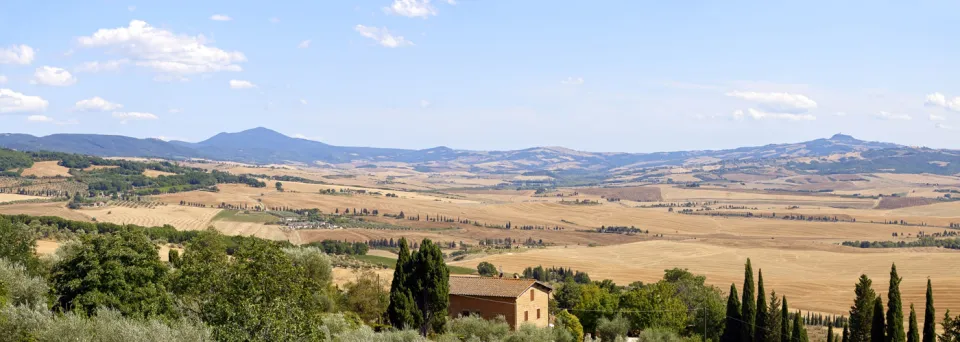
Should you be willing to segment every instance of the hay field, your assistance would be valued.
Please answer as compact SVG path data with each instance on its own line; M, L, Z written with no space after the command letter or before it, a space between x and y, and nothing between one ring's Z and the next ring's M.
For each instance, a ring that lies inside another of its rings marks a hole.
M933 280L934 290L941 295L936 298L939 313L948 308L960 310L960 296L945 295L960 292L960 269L946 266L960 261L960 252L953 251L921 249L901 250L866 250L838 247L831 250L813 250L770 248L733 247L688 241L651 241L612 246L555 248L529 251L521 254L500 254L451 264L474 268L479 262L488 261L508 272L520 272L527 266L560 266L587 271L593 279L611 279L621 285L635 281L652 282L662 278L663 270L675 267L686 268L694 273L706 275L709 283L726 290L730 283L743 284L743 265L747 257L752 259L754 269L763 271L767 291L773 290L788 297L792 306L802 310L841 314L848 310L853 298L853 286L860 274L867 274L874 279L875 290L884 294L891 263L897 263L899 273L903 278L901 289L905 306L912 301L922 308L927 276Z
M295 244L302 243L295 232L289 233L283 231L279 225L269 225L253 222L216 221L211 224L214 228L225 235L230 235L253 236L265 239L278 241L287 240Z
M37 216L56 216L72 220L83 221L91 221L90 217L85 215L79 211L71 210L66 207L66 202L51 202L49 203L29 203L6 205L0 205L0 214L6 214L10 215L23 214Z
M0 193L0 203L17 201L43 198L44 197L34 196L22 195L6 193Z
M58 161L42 161L40 162L35 162L33 166L24 170L21 174L23 176L50 177L62 176L63 177L69 177L68 168L58 165Z
M176 205L169 205L152 208L135 208L111 206L92 209L81 209L79 212L98 221L119 224L133 224L148 227L161 226L168 224L182 230L199 230L207 228L213 219L220 211L219 209L189 207Z
M143 175L148 176L146 177L151 177L155 178L159 176L165 176L176 175L173 173L167 172L148 169L147 169L143 171Z

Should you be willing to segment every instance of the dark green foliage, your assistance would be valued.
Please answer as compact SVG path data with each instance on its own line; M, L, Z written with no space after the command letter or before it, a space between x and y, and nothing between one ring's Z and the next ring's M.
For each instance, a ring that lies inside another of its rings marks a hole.
M626 337L631 325L628 319L618 315L611 319L605 317L600 319L597 326L597 337L599 337L601 341L614 341L618 338Z
M387 315L390 322L396 328L401 329L419 327L420 323L420 317L419 312L415 307L412 295L407 287L407 279L410 269L409 270L411 256L407 242L405 238L401 238L398 243L399 247L398 257L396 264L390 292L390 301L387 311Z
M905 342L906 338L903 325L903 312L899 285L902 280L898 275L895 264L893 264L890 273L890 281L888 293L888 307L886 317L887 326L886 331L887 342Z
M584 335L584 330L578 318L570 313L566 310L560 310L555 316L555 326L558 328L563 329L568 331L574 339L574 341L583 341Z
M943 330L943 334L939 336L939 342L960 342L960 316L954 317L951 316L948 308L945 313L944 317L941 323Z
M677 289L674 284L664 281L633 288L621 295L619 301L619 308L624 318L628 320L631 334L636 336L640 331L652 328L659 328L678 333L683 330L688 322L688 309L684 302L676 295Z
M931 279L928 279L926 291L926 300L923 331L923 342L936 342L936 331L935 310Z
M798 310L796 314L794 315L794 319L792 325L791 342L804 342L805 329L801 320L801 312Z
M594 333L597 329L599 322L601 318L610 318L617 309L619 299L618 295L609 291L609 288L605 288L595 284L589 284L585 285L575 285L579 290L580 297L570 311L579 318L584 328L584 332Z
M791 323L790 318L789 320L788 303L786 297L784 297L782 302L782 306L780 314L781 324L781 342L788 342L792 340L791 331L790 327Z
M849 342L849 330L847 325L844 325L843 327L842 338L841 342Z
M763 281L762 270L758 270L757 295L754 336L753 340L757 342L764 342L768 340L769 330L769 325L768 321L766 295Z
M159 259L157 248L141 230L127 229L111 234L81 236L81 243L70 256L54 265L51 276L52 289L57 296L56 307L61 310L93 314L100 308L113 308L126 316L141 317L161 316L168 317L174 316L174 302L167 291L168 269Z
M870 342L886 342L885 327L883 308L882 299L877 297L874 302L873 316L872 320L871 329Z
M537 266L535 267L529 267L525 268L521 275L525 278L534 279L539 281L548 282L564 282L573 281L580 284L588 284L592 282L589 276L586 272L576 271L570 268L556 267L551 267L545 268L542 266Z
M672 284L676 290L676 296L687 306L687 328L684 332L688 335L702 335L706 332L707 338L715 341L719 339L725 323L725 303L721 289L706 284L706 277L702 275L695 275L684 269L675 268L666 270L662 281Z
M0 148L0 171L23 169L31 167L34 162L30 155L26 153L8 149Z
M757 339L758 342L781 342L781 334L783 333L781 330L781 301L778 297L775 291L772 291L770 295L770 300L768 306L763 314L766 314L767 330L765 333L764 340Z
M872 288L872 280L865 275L861 275L858 282L855 286L855 299L850 311L850 342L867 342L871 341L871 332L874 316L874 303L877 298L876 294Z
M36 243L36 237L33 231L24 223L17 221L12 221L5 217L0 216L0 258L5 259L15 264L19 264L25 267L32 273L38 272L40 262L34 254Z
M482 276L493 276L498 274L496 267L491 263L485 261L478 264L477 269L478 274Z
M755 286L752 267L750 259L748 258L745 265L745 273L743 289L743 296L741 302L741 315L743 322L741 327L743 331L741 334L741 341L746 342L752 342L753 340L754 328L757 310L755 300L756 302Z
M731 284L728 300L727 301L725 325L722 336L721 334L720 342L741 342L743 330L742 325L742 321L740 301L738 297L738 292L734 284Z
M920 338L919 327L916 312L913 304L911 303L910 307L909 322L908 330L906 340L908 342L920 342Z
M180 255L178 250L174 249L170 249L168 252L168 260L169 264L173 267L179 267L181 264L181 260Z
M339 255L365 255L369 251L369 247L366 243L360 242L350 242L334 240L321 240L323 241L313 242L306 245L307 246L320 248L325 253Z
M32 222L36 222L42 225L54 227L57 230L68 231L74 233L87 233L108 234L118 232L123 230L136 229L141 231L147 235L151 240L158 240L170 243L182 243L192 239L198 235L200 231L181 231L169 225L165 225L161 227L146 228L133 225L119 225L111 223L99 222L91 222L75 221L53 216L9 215L4 215L0 214L0 218L8 220L14 223L30 224Z
M420 328L421 335L425 336L431 332L442 333L446 322L449 299L449 272L445 264L440 247L428 239L424 239L420 245L419 251L412 256L410 272L411 277L407 279L408 286L422 317Z
M834 342L834 338L833 331L832 327L828 327L827 330L827 342Z

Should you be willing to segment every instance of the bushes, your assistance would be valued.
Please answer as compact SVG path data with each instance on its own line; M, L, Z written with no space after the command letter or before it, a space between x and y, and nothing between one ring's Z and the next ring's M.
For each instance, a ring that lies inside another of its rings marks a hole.
M582 341L584 336L583 328L578 318L567 311L565 310L558 312L555 316L555 327L559 329L563 329L569 332L574 341Z
M25 267L12 263L5 259L0 259L0 298L0 308L6 303L18 306L24 306L29 308L46 309L47 295L49 290L44 279L37 277L30 276Z
M619 315L612 319L602 318L598 321L597 328L597 336L603 341L613 341L619 338L626 337L630 327L630 321Z
M55 315L44 309L21 306L8 306L0 310L0 335L11 340L40 341L88 341L117 342L160 341L211 341L209 329L199 323L182 320L174 321L168 324L157 320L142 320L123 317L119 312L111 310L99 310L97 315L86 317L72 313L61 315Z
M518 329L512 332L504 317L500 316L493 320L486 320L478 316L471 315L455 319L447 323L448 333L440 336L436 341L447 342L464 341L475 342L497 342L501 341L512 342L536 342L545 341L568 342L580 341L565 329L541 328L528 324L521 325Z

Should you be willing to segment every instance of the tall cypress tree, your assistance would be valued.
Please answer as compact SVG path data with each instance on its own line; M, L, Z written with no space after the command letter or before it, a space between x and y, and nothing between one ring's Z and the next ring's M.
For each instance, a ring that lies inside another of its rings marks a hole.
M719 342L741 342L742 325L741 321L742 319L740 302L738 298L738 292L734 284L731 285L726 311L725 327Z
M410 266L411 255L405 238L401 238L398 242L399 248L398 258L396 264L390 292L390 301L387 311L387 315L390 322L395 328L402 329L419 327L419 311L416 309L412 294L408 286L408 274Z
M855 300L853 305L850 310L849 335L850 342L871 342L871 331L873 316L874 303L877 297L872 287L872 280L865 275L861 275L858 282L855 286Z
M911 302L910 308L909 321L909 326L907 336L907 342L920 342L918 322L917 321L917 317L914 306Z
M831 326L828 326L827 329L827 342L834 342L834 338L833 329Z
M803 342L803 323L801 320L801 312L798 310L794 317L793 326L791 337L791 342Z
M780 317L781 321L781 342L789 342L792 340L791 335L789 315L787 298L784 295L782 302L781 313Z
M768 340L770 325L768 321L766 295L763 282L762 269L758 271L757 296L756 308L757 308L754 333L754 342L767 342Z
M751 261L748 257L745 266L745 272L743 290L742 301L741 299L742 307L741 314L743 322L741 328L744 330L741 334L741 340L744 342L752 342L754 335L756 315L757 311L755 287Z
M925 316L923 330L923 342L936 342L937 338L936 332L935 311L933 297L932 286L929 278L927 284L926 297Z
M902 280L898 275L895 264L893 264L890 273L890 281L889 285L886 321L886 342L906 342L906 340L903 323L903 312L899 285Z
M875 299L874 306L873 315L871 327L871 337L870 342L886 342L884 317L882 300L879 296Z
M841 342L849 342L849 332L848 327L846 324L843 326L842 337Z
M449 271L444 261L440 247L428 239L424 239L419 246L419 251L412 256L410 273L412 277L407 280L415 303L420 312L421 317L420 324L420 333L424 336L431 332L444 332L449 302Z

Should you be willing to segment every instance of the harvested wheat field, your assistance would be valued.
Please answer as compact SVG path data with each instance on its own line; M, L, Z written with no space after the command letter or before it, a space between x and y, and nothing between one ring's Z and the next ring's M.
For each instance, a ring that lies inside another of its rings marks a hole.
M90 217L87 216L78 211L68 209L65 202L51 202L49 203L29 203L6 205L0 205L0 214L12 215L23 214L37 216L56 216L72 220L85 221L91 221Z
M295 232L289 233L282 230L281 226L277 225L269 225L253 222L244 222L216 221L211 224L214 228L225 235L253 236L265 239L281 241L288 240L295 244L299 244L299 238Z
M501 254L451 264L474 268L480 261L488 261L508 272L521 272L527 266L562 266L588 272L592 279L611 279L620 285L636 281L653 282L661 278L665 269L677 267L689 269L693 273L706 275L709 283L726 290L732 282L739 286L743 281L743 265L748 257L752 259L754 270L762 270L767 291L773 290L789 298L792 305L801 310L841 314L848 310L853 298L852 287L861 273L873 277L877 293L884 293L891 263L896 262L902 281L901 292L905 303L923 303L927 277L933 279L934 290L940 294L960 293L960 268L943 266L955 264L960 258L960 252L934 249L886 250L862 250L854 248L838 248L832 251L770 248L732 247L689 241L651 241L612 246L555 248L531 251L520 254ZM937 310L960 309L960 296L941 296L937 297Z
M43 197L23 195L6 193L0 193L0 203L26 200L37 199L43 198Z
M36 240L37 245L35 250L35 254L40 256L47 255L53 255L61 244L57 241L49 240Z
M167 176L176 175L173 173L167 172L148 169L147 169L143 171L143 175L148 177L152 177L155 178L159 176Z
M83 214L98 221L119 224L131 224L149 227L162 226L168 224L180 230L199 230L207 228L214 217L221 210L217 209L191 207L175 205L167 205L154 208L135 208L112 206L100 208L78 210Z
M68 168L58 165L59 161L43 161L39 162L35 162L33 166L24 170L21 174L23 176L50 177L55 177L59 176L66 177L70 176Z

